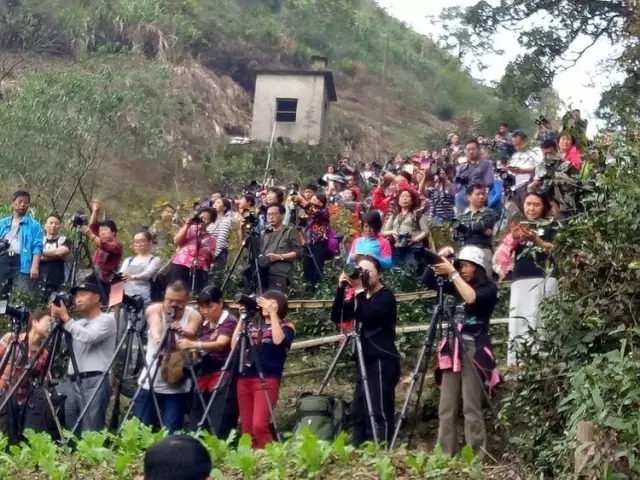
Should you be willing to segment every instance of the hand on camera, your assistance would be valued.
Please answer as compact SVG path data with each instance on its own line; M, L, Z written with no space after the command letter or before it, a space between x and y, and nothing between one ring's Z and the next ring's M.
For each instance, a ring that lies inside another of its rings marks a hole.
M178 333L182 334L183 332L183 328L182 326L178 321L174 321L174 322L170 324L170 329Z
M441 249L437 254L441 257L446 258L450 257L455 254L455 249L451 246L446 246Z
M197 344L196 342L186 339L183 338L178 340L177 345L179 350L183 351L195 349Z
M339 287L344 287L345 285L350 286L352 285L352 279L343 272L342 272L339 277Z
M51 303L49 307L50 314L54 319L58 319L65 323L70 319L69 314L65 305L61 303L60 307L54 303Z
M442 262L431 266L432 270L438 275L449 275L455 272L456 270L454 266L451 263L446 257L442 256Z

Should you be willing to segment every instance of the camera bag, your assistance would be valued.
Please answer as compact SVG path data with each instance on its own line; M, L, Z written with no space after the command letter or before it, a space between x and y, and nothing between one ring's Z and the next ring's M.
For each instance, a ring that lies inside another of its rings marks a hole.
M14 398L10 398L0 412L0 435L7 437L10 444L14 444L18 443L19 439L18 413L19 409ZM4 403L7 396L7 392L0 392L0 404Z
M296 404L296 425L293 433L298 433L306 426L310 427L319 439L329 441L334 439L347 425L347 403L335 397L328 395L317 395L310 392L306 392L301 395Z

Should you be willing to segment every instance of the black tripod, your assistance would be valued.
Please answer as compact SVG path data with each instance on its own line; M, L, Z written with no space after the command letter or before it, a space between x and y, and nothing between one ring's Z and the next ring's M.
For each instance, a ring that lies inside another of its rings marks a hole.
M259 256L261 239L260 235L253 226L244 240L239 251L236 256L222 284L221 289L223 293L242 255L243 251L247 250L248 256L248 265L247 269L251 272L246 276L250 278L250 290L259 294L263 292L262 282L258 260Z
M391 445L391 448L396 444L401 427L407 416L407 411L413 389L417 382L419 387L413 417L417 419L417 411L419 407L428 365L425 360L432 350L438 325L440 326L443 337L447 336L452 340L456 341L462 353L462 360L473 367L474 376L481 386L484 399L494 418L498 418L492 404L491 399L473 359L470 355L461 333L461 327L466 317L463 305L456 306L456 313L453 317L449 315L449 324L444 324L445 316L443 288L445 280L443 276L437 276L437 302L426 334L425 340L412 375L412 380L408 390ZM417 421L414 421L408 436L410 444Z
M337 365L347 346L353 341L355 344L355 349L357 357L357 362L361 377L364 389L367 411L369 417L374 441L376 445L379 443L377 428L370 391L362 346L361 341L360 334L356 325L352 331L344 334L344 340L333 360L321 383L318 393L318 396L322 394L335 370Z
M195 255L190 267L189 277L190 292L192 296L196 291L196 287L198 267L200 266L199 259L199 255L201 247L201 240L200 236L202 223L195 223L196 229L196 234Z
M71 255L71 260L69 263L69 270L66 284L71 287L77 285L77 278L81 263L84 256L92 272L95 277L100 289L100 296L106 304L108 300L101 282L99 281L101 278L92 260L86 236L77 228Z
M277 441L281 441L277 427L272 403L268 394L265 378L261 366L256 346L251 339L250 329L250 318L257 315L257 312L248 312L246 308L242 308L239 321L242 322L242 328L239 335L238 341L230 353L221 371L221 375L213 391L202 417L197 426L198 430L202 429L208 420L211 428L213 424L210 417L210 411L213 406L217 396L225 381L231 381L232 375L231 370L233 366L234 359L238 356L238 373L242 374L245 368L247 349L256 368L265 397L270 416L270 424Z
M73 371L77 381L82 403L86 405L86 398L75 354L73 350L71 334L64 330L64 323L60 320L56 320L51 330L35 354L32 360L26 365L24 370L21 375L11 389L0 406L0 411L4 411L3 410L25 380L31 380L31 374L45 350L48 349L49 355L47 366L40 376L41 385L49 381L45 379L50 375L53 366L54 360L60 349L64 337L67 348L67 352L70 358ZM62 426L59 424L56 410L52 403L48 391L45 396L59 432L60 438L64 438ZM88 420L93 423L91 418Z
M168 348L170 343L170 336L176 334L167 324L165 332L160 342L157 352L153 355L152 360L148 365L144 360L144 376L131 400L127 410L117 431L118 435L121 432L127 419L129 418L134 408L136 400L141 394L147 382L149 391L156 413L156 417L161 428L164 427L161 412L154 389L154 385L164 357L169 354ZM203 408L205 404L202 393L198 386L197 377L192 363L189 358L184 358L185 362L185 366L189 371L192 381L194 382L196 391ZM177 317L175 309L172 309L170 316L172 323ZM139 348L142 348L142 343L141 334L138 335ZM116 351L122 346L125 336ZM188 356L183 354L183 358Z

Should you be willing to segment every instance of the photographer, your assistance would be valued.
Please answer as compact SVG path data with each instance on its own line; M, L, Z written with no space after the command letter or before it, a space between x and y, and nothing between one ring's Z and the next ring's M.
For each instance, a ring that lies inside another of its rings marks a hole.
M171 246L173 241L178 224L176 222L176 210L170 203L166 203L161 206L162 210L160 214L160 218L153 223L149 230L154 237L155 245L157 249L163 249Z
M448 164L443 167L438 167L434 178L434 182L433 186L427 189L426 195L429 201L429 218L437 225L450 221L454 218L455 214L454 210L456 189L455 185L452 181L455 169L452 165Z
M152 244L153 237L149 231L139 231L134 235L133 242L133 250L136 255L128 258L124 260L119 272L122 274L122 279L125 281L124 290L125 295L132 297L137 295L143 298L146 305L152 301L151 294L151 283L156 277L162 266L161 259L151 254Z
M100 280L104 297L102 300L106 305L108 303L112 274L117 271L122 259L123 247L121 242L116 238L117 232L117 227L115 221L108 219L100 221L98 219L101 208L101 203L95 199L91 205L92 212L89 225L83 225L80 229L83 234L94 244L95 248L92 260L94 266L100 273Z
M382 268L379 261L371 255L358 256L357 266L359 275L355 278L348 276L343 272L340 276L338 287L332 308L331 317L332 321L340 326L340 322L346 318L353 318L360 327L360 336L368 382L379 442L390 442L394 431L395 388L400 376L400 358L395 342L396 335L397 309L396 300L393 292L383 284L381 278ZM356 368L356 386L352 405L354 429L353 442L356 447L373 438L360 368ZM355 290L355 297L345 302L345 292L348 286Z
M515 150L514 149L513 139L512 135L509 131L509 127L507 123L503 122L499 124L497 133L496 133L494 138L494 142L498 151L498 159L509 159L513 154Z
M454 233L454 237L460 246L473 245L478 247L483 250L485 257L484 267L486 272L491 272L493 241L493 229L498 220L498 216L495 211L486 206L486 202L487 196L486 189L483 185L473 184L467 187L466 191L469 208L462 214L458 216L457 221L453 223Z
M274 409L278 400L280 384L288 351L295 337L295 329L293 324L286 321L288 310L288 303L284 294L274 290L269 290L256 300L264 323L250 325L251 343L245 357L246 365L238 381L237 392L241 427L243 433L248 433L252 438L253 448L262 449L273 440L270 424L270 414L265 394L268 395L271 405ZM266 394L258 375L258 367L254 362L252 352L256 353L266 386ZM238 322L232 338L232 349L237 344L243 323Z
M493 185L493 165L491 161L480 157L480 149L477 140L473 139L466 142L465 147L465 151L467 162L459 166L455 180L459 190L456 196L456 208L459 213L463 212L468 206L465 190L468 185L475 184L483 186L487 191Z
M328 237L330 225L329 211L326 207L327 202L326 197L323 193L317 193L308 201L303 197L299 195L294 197L294 201L305 210L310 220L307 230L307 236L306 241L309 248L309 252L303 252L303 266L304 276L311 285L312 291L315 292L317 284L321 282L324 269L324 265L328 255Z
M416 247L420 247L424 241L428 238L429 232L429 228L426 216L417 211L420 206L418 195L412 190L405 189L400 191L397 197L397 205L394 213L389 216L387 221L384 226L381 235L387 238L393 246L392 251L393 265L396 267L403 263L414 263L414 251Z
M459 267L455 267L446 257L449 252L443 249L440 253L441 262L434 265L424 275L423 282L433 289L437 288L435 275L447 276L449 281L444 284L444 292L453 295L458 303L464 306L464 319L451 328L459 329L467 355L463 355L462 346L456 344L455 337L444 338L439 348L438 365L434 377L436 382L440 387L438 442L446 454L455 455L459 448L456 428L460 406L462 402L465 427L465 443L473 447L476 456L481 459L484 455L486 442L486 433L482 410L484 385L478 378L474 369L479 373L482 380L492 387L500 383L493 356L489 331L490 320L497 301L498 290L496 285L492 282L484 268L484 254L477 246L465 246L458 255ZM469 362L467 358L472 358L474 362Z
M35 360L35 355L48 335L52 321L48 311L37 311L30 315L24 332L17 334L19 346L14 352L13 356L6 365L4 371L0 372L0 404L3 398L2 392L7 394L14 388L15 384L22 375L26 366ZM48 351L44 350L31 370L30 375L26 377L17 389L15 398L18 409L14 414L14 418L22 418L22 410L33 388L32 380L43 375L47 369L49 357ZM14 337L14 333L7 333L0 340L0 359L3 359ZM5 434L8 432L0 432Z
M260 257L265 260L259 260L261 268L261 276L263 288L270 290L277 290L286 294L288 290L288 284L293 272L293 262L300 256L301 250L300 233L292 226L283 226L285 207L281 204L270 204L267 209L267 217L269 224L269 228L262 237L261 242Z
M40 263L43 247L43 230L39 222L28 214L30 203L30 194L25 191L16 191L12 197L12 214L0 220L0 299L5 298L10 293L12 286L31 293L33 284L40 276Z
M544 116L540 116L535 122L536 126L536 134L535 139L541 143L548 140L556 142L558 141L558 132L553 128L551 124Z
M117 327L113 315L101 312L101 289L97 279L91 277L70 290L75 299L75 310L85 317L77 320L72 319L64 303L50 305L51 316L63 322L65 330L70 333L73 340L72 345L79 371L75 372L71 360L68 368L69 380L57 387L58 394L66 395L65 408L65 420L67 428L72 429L85 405L84 405L78 384L80 379L87 400L98 391L81 423L78 433L88 430L100 430L105 428L107 408L111 393L111 387L107 377L103 378L103 373L107 370L116 345Z
M183 225L174 238L174 244L179 248L172 258L168 277L170 282L181 281L193 287L192 292L200 291L207 282L208 274L213 262L213 255L216 250L216 237L208 232L208 228L216 218L215 210L206 207L198 210L197 214Z
M552 255L553 243L560 225L550 217L550 203L544 195L531 192L526 195L524 201L524 213L527 220L513 223L510 233L502 242L510 246L507 255L514 259L511 288L509 329L508 366L517 366L518 356L523 343L531 341L530 330L541 328L540 303L543 299L556 293L558 286L556 265Z
M62 220L60 216L52 212L46 219L44 228L45 234L43 241L43 251L40 266L40 273L42 286L45 292L42 298L48 298L50 293L59 291L65 281L65 264L71 249L71 241L64 236L60 235Z
M162 302L150 305L146 310L148 333L146 353L146 363L150 372L144 367L137 383L143 387L139 395L135 400L134 415L147 425L158 425L158 420L149 381L155 376L153 383L153 390L160 412L162 423L171 433L182 428L188 400L188 393L191 389L191 382L184 374L184 360L182 354L172 344L179 344L181 338L195 339L202 324L202 316L198 311L189 305L190 299L189 288L184 281L173 281L167 288ZM173 330L167 336L167 343L161 344L168 329ZM162 361L158 362L157 355L162 355Z
M541 149L539 147L530 145L529 139L526 133L519 131L515 131L512 137L513 144L516 150L507 165L507 171L515 175L515 183L514 187L515 195L514 199L520 208L522 205L522 200L527 191L527 188L534 178L540 179L545 175L543 158Z
M212 234L216 239L216 248L214 253L215 263L215 269L221 271L225 269L227 264L228 259L229 239L231 232L233 220L233 213L231 210L231 202L225 198L220 199L215 199L212 206L216 213L216 219L208 228L208 233Z
M203 319L203 323L195 339L181 338L178 342L178 348L183 351L190 351L196 359L195 370L198 377L198 386L203 393L204 401L208 402L222 374L221 370L231 350L231 339L239 320L228 311L225 307L222 291L216 287L208 286L198 296L197 307ZM233 373L237 370L236 365L232 364L227 378L222 384L210 413L214 424L210 426L219 438L226 439L231 431L237 426L238 411L237 406L237 379ZM190 427L195 430L204 412L199 401L195 399L194 405L190 413Z

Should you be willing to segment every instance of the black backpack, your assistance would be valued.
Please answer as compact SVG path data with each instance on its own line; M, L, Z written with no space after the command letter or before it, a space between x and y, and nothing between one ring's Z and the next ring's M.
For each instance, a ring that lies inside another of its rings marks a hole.
M308 392L301 395L296 404L296 426L293 433L299 433L304 427L309 426L319 439L329 441L334 439L340 432L346 428L348 415L348 404L340 399L329 395L318 395Z
M14 444L18 443L19 439L18 411L19 411L17 403L12 397L0 411L0 434L8 438L10 444ZM3 391L0 395L0 406L4 403L7 397L7 393Z
M44 432L49 434L53 440L60 440L60 432L56 422L56 418L60 426L64 427L65 423L64 402L67 396L59 395L54 389L49 393L45 387L36 387L31 392L24 406L22 430L31 429L37 432ZM47 396L48 396L55 412L52 412Z

